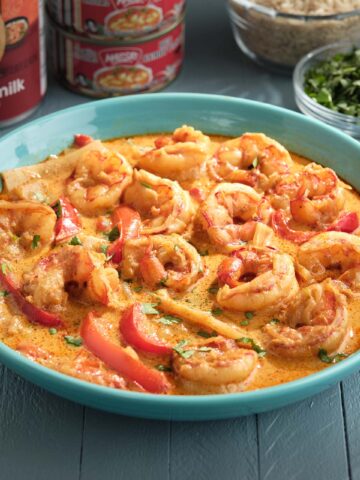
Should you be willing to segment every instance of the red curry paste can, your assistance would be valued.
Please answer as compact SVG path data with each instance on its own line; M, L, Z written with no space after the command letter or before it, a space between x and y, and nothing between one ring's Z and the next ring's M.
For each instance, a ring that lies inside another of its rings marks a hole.
M0 0L1 15L0 20L0 127L4 127L22 120L28 116L37 108L45 94L47 82L46 77L45 42L44 33L44 8L42 0Z
M53 53L55 72L60 81L68 88L79 93L96 97L116 96L144 92L152 92L163 88L175 79L180 70L183 61L184 51L184 25L183 16L176 24L166 29L138 39L107 42L91 39L85 39L62 29L52 21Z
M185 6L185 0L48 0L48 9L51 16L61 28L87 37L100 39L119 38L123 39L141 37L155 31L164 30L178 21L184 12Z

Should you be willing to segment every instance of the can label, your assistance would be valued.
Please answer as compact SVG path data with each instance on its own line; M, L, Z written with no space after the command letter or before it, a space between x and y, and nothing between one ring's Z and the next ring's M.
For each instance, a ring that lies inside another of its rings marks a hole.
M62 30L54 28L53 32L55 47L55 66L58 76L71 88L87 95L100 96L125 95L142 91L154 91L163 87L176 77L183 61L184 29L182 22L172 30L143 42L112 46L105 44L89 42L81 38L77 39L67 35Z
M61 26L92 38L103 38L107 37L130 38L139 37L160 29L165 29L179 19L185 7L185 0L50 0L48 4L49 12L56 22Z
M46 90L46 75L44 33L43 24L44 20L42 0L1 0L0 35L0 124L11 123L12 119L19 117L24 118L26 112L33 110L41 100Z

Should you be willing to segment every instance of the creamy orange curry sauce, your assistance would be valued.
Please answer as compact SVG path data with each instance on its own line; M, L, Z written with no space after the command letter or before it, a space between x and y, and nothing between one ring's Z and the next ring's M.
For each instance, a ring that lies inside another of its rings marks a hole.
M184 125L171 134L139 136L103 142L84 135L76 135L73 145L59 156L52 156L45 162L4 172L0 208L0 336L4 343L40 364L81 379L114 388L169 394L199 394L234 392L257 389L290 381L311 374L339 361L359 349L359 287L360 241L358 231L359 196L329 169L321 167L295 154L289 154L283 146L262 134L245 134L235 139L207 135Z

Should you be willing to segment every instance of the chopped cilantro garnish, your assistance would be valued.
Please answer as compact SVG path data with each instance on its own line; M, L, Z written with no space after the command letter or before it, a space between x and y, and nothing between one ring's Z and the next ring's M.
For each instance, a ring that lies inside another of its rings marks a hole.
M78 347L82 345L83 344L83 340L80 338L76 338L72 336L68 335L66 336L64 336L64 340L65 340L67 344Z
M280 323L280 320L276 318L274 318L269 322L272 326L273 325Z
M219 288L219 286L215 285L213 286L212 286L208 288L208 292L212 294L216 294L218 292Z
M153 190L153 187L147 183L143 182L140 182L140 186L141 185L146 188L149 189Z
M202 256L207 256L209 255L209 251L207 250L198 250L199 255Z
M57 333L57 329L55 328L49 328L49 331L50 335L55 335Z
M52 207L58 219L61 218L62 214L62 208L60 200L58 200Z
M166 284L168 276L167 274L165 277L161 279L158 285L160 287L166 287Z
M212 350L210 347L202 346L198 348L197 347L197 351L202 352L208 352Z
M318 356L321 361L325 363L337 363L348 356L348 354L342 353L338 353L333 356L330 356L328 355L326 350L322 349L320 349L318 353Z
M69 245L77 246L78 245L82 245L82 243L78 237L76 236L75 236L70 240Z
M236 339L237 342L250 345L253 350L257 353L258 353L259 357L264 357L266 354L266 349L265 351L262 347L255 343L255 342L252 338L248 337L242 337L238 339Z
M11 293L6 290L0 290L0 297L5 297L9 295L11 295L9 294Z
M159 304L156 303L142 303L142 313L150 315L156 314L160 314L158 310L153 307L155 307Z
M107 254L108 246L109 245L101 245L100 248L101 253L105 254L105 255Z
M192 356L195 352L195 350L191 349L187 350L183 350L185 349L181 348L185 346L189 343L185 340L181 340L174 348L173 346L173 350L182 357L186 359Z
M159 322L165 325L169 325L179 323L180 323L183 321L179 318L168 314L166 315L165 315L158 320Z
M246 311L245 314L246 319L250 320L254 317L254 313L250 311Z
M217 316L222 314L223 312L223 310L219 308L215 308L211 310L212 315Z
M259 162L257 156L252 163L253 168L256 168L258 166Z
M248 326L250 322L248 322L250 321L246 319L246 320L241 321L240 324L242 326Z
M1 262L1 270L4 275L8 274L7 273L7 270L9 270L9 268L7 264L3 262L2 264Z
M212 332L208 332L203 330L199 330L196 334L204 338L209 338L218 336L217 332L213 331Z
M162 372L171 372L172 370L173 369L169 366L163 365L164 364L159 364L155 366L156 369Z
M143 288L142 286L137 286L132 289L137 293L141 292Z
M119 229L116 225L112 230L104 234L108 239L111 242L113 242L118 239L120 235Z
M36 234L37 235L34 235L32 240L31 247L33 249L37 248L39 246L40 238L41 238L40 235Z

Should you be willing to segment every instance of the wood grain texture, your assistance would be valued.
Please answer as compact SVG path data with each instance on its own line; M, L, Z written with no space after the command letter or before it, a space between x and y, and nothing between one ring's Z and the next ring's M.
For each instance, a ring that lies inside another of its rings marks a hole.
M33 385L24 381L4 367L0 367L0 479L23 480L78 480L83 423L83 407L56 397Z
M344 427L340 391L341 387L337 386L319 395L289 407L260 415L258 420L260 479L265 480L277 480L281 479L292 480L312 479L343 480L348 479L348 468L344 432Z
M168 480L169 468L169 432L170 426L169 422L145 420L125 417L102 412L86 408L85 418L83 449L80 480L141 480Z
M342 390L343 408L345 420L345 428L349 461L349 465L351 473L351 478L354 480L360 479L360 397L360 373L357 373L342 383Z
M186 422L172 424L170 442L170 480L208 480L212 479L223 480L229 479L258 480L258 462L256 420L255 415L232 420L194 423Z

